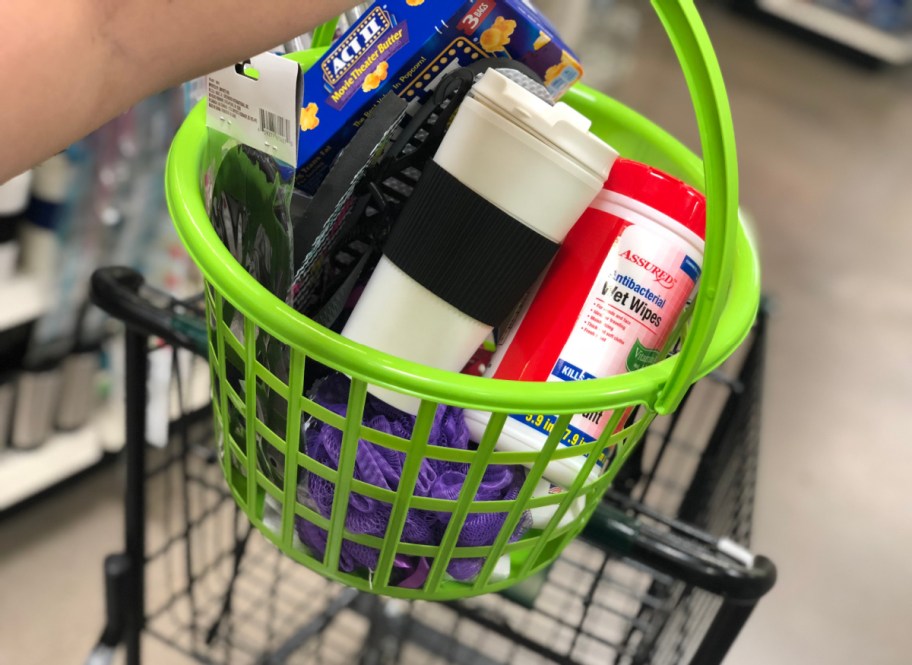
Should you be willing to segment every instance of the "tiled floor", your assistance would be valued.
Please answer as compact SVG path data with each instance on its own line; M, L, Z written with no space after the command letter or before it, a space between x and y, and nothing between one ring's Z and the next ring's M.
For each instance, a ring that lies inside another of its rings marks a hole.
M868 72L782 35L744 22L713 3L703 2L704 12L729 84L740 149L744 206L753 213L762 245L766 290L776 298L754 546L777 562L781 580L750 621L728 660L732 665L799 663L902 665L910 661L912 634L904 624L912 607L912 510L912 429L905 418L912 403L912 298L907 293L912 241L912 71ZM0 523L0 665L81 663L102 626L101 559L121 545L120 471L111 467ZM674 67L673 54L646 4L636 1L644 19L630 71L614 93L694 146L696 134L681 76ZM149 642L149 663L182 662Z

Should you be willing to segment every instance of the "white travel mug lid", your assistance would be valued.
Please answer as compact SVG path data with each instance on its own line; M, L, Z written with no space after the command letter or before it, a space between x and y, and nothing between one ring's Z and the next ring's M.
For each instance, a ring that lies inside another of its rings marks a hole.
M19 175L0 185L0 217L6 217L16 215L23 212L28 205L30 198L30 190L32 179L32 171L27 171Z
M533 94L495 69L489 69L473 86L469 94L474 97L481 97L488 106L493 106L545 142L557 148L603 181L607 178L618 153L612 147L590 132L591 122L587 117L562 102L551 105Z

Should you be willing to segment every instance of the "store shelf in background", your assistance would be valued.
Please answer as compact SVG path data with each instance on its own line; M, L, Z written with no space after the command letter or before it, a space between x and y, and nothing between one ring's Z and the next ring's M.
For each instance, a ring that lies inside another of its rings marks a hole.
M0 513L98 464L107 453L115 453L123 448L125 421L122 401L112 399L101 408L85 426L76 431L57 433L44 444L33 450L0 450ZM203 361L194 363L185 399L183 412L194 412L206 406L210 401L208 365ZM179 417L181 410L178 406L175 389L172 401L172 419Z
M74 432L58 433L40 447L30 451L8 450L0 453L0 511L5 510L100 462L104 452L101 446L97 428L94 422Z
M37 279L24 275L18 275L5 284L0 285L0 331L10 329L38 318L46 312L51 303L50 294L42 287Z
M841 13L825 6L815 4L806 0L757 0L757 6L767 13L850 47L856 50L888 63L898 65L912 62L912 33L890 33L877 28L858 19Z
M184 405L179 404L176 386L172 381L171 394L170 417L172 421L180 417L182 413L192 413L205 407L211 402L209 365L205 360L198 358L193 361L188 381L184 387ZM111 399L102 410L103 416L99 419L99 423L102 446L106 452L114 453L122 449L124 444L125 414L125 406L122 399Z

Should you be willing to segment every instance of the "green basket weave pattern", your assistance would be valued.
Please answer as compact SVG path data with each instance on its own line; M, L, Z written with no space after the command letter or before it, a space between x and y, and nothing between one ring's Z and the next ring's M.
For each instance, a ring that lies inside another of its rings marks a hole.
M221 243L206 214L200 183L206 139L204 108L196 107L177 134L170 152L166 176L168 203L180 236L205 276L215 419L221 435L223 469L234 497L251 522L284 553L323 575L359 589L404 598L446 600L504 589L549 565L582 529L602 496L656 414L672 412L690 385L722 363L747 336L759 302L759 272L756 254L738 218L736 160L730 114L714 53L691 0L654 0L654 5L672 40L694 98L705 163L660 128L628 108L582 85L573 89L563 100L593 120L593 130L627 157L654 164L707 192L707 240L701 288L680 354L654 365L622 376L570 383L525 383L497 381L436 370L396 358L344 339L289 308L248 275ZM421 398L421 407L410 439L399 438L361 424L368 385L375 385ZM437 447L429 438L436 410L441 403L493 413L477 451ZM495 451L500 429L510 413L561 415L541 453ZM398 490L381 489L353 477L358 441L365 441L406 454ZM465 484L456 501L412 496L421 465L426 458L470 464ZM320 363L352 377L345 417L318 405L304 394L305 368ZM474 501L475 494L488 466L498 464L526 464L528 476L515 500ZM346 529L346 511L352 492L387 503L391 514L383 539ZM317 419L343 432L338 469L324 466L302 452L302 424ZM400 542L410 508L451 514L442 542L436 546ZM599 441L571 448L558 445L572 414L611 410L611 419ZM549 460L586 456L575 483L560 494L531 498ZM475 513L505 513L506 521L493 545L472 547L456 546L466 517ZM422 589L407 589L389 583L397 555L426 557L432 566ZM335 485L331 516L323 517L297 494L304 474L314 474ZM377 569L361 575L338 570L344 540L379 550ZM548 505L558 507L548 526L511 543L509 538L527 510ZM328 533L325 556L318 558L296 541L295 521L305 519ZM476 581L462 584L446 577L447 565L456 558L481 558L486 560ZM266 347L288 354L288 380L273 375L261 354ZM587 481L603 449L613 448L612 460L597 481ZM281 423L258 412L258 395L281 407ZM508 578L491 578L501 556L511 557ZM559 523L580 496L586 508L562 527ZM313 51L294 56L306 67L320 54Z

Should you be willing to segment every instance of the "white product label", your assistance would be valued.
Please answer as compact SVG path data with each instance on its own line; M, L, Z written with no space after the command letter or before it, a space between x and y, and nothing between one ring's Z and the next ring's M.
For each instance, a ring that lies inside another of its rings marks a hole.
M702 258L670 235L655 232L644 226L630 225L622 230L600 271L570 335L547 381L577 381L622 374L654 363L693 291L700 274ZM611 416L611 412L595 412L574 416L562 440L563 445L579 445L594 441L602 434ZM545 434L552 432L558 416L530 414L510 416Z
M269 155L287 164L295 165L297 160L298 124L302 94L300 66L294 61L265 52L244 62L210 74L207 79L207 126L223 133L252 148Z

